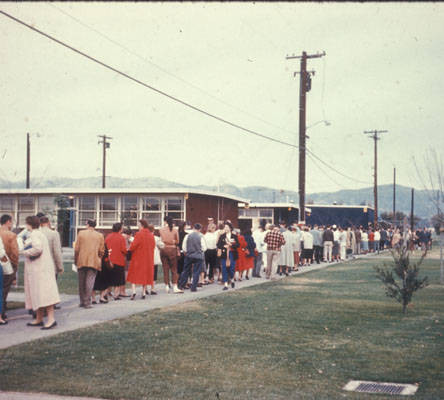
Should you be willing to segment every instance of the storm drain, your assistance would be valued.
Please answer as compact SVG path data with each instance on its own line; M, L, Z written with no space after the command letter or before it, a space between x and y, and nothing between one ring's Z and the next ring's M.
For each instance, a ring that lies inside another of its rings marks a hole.
M413 395L417 390L418 386L410 384L385 383L365 381L349 381L343 388L343 390L359 392L368 393L388 394L395 395Z

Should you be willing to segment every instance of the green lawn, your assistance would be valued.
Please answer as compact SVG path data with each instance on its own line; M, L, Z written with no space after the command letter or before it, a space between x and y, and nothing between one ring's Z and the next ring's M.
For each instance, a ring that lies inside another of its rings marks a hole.
M439 261L426 260L422 271L429 276L431 285L417 294L406 315L402 314L400 305L387 297L372 268L373 261L358 261L332 266L327 269L216 296L164 309L160 309L0 351L0 390L35 391L113 399L321 399L375 399L388 397L344 392L341 388L350 379L413 383L420 383L415 399L438 399L444 397L444 329L444 288L439 285Z

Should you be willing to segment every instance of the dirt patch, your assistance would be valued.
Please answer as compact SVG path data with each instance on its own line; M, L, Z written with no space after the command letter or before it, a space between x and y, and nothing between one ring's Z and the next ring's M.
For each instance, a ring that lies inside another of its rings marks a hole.
M207 307L203 307L199 302L193 301L183 303L166 307L163 307L158 310L159 313L164 313L182 311L205 311Z
M306 285L300 285L295 284L291 285L286 285L282 286L282 289L286 290L305 291L311 291L315 290L318 291L318 288Z
M304 284L321 283L325 283L326 281L327 280L319 279L308 278L298 277L296 275L295 280L297 281L296 285Z

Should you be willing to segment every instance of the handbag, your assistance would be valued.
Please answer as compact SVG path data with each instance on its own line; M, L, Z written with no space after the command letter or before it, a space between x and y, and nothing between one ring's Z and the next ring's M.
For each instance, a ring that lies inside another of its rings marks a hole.
M218 248L217 251L217 256L219 259L222 255L222 249Z
M3 275L10 275L14 273L14 271L11 263L8 257L6 255L7 261L1 261L0 263L2 267L3 271Z

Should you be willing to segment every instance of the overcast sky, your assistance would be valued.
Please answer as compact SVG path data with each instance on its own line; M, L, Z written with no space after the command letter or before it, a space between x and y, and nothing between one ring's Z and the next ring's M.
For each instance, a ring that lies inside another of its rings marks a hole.
M325 57L308 61L308 68L316 71L307 99L307 123L308 147L319 158L362 183L343 177L320 162L307 158L307 193L371 186L373 177L373 142L363 134L363 130L386 129L379 144L379 184L392 183L393 167L397 167L397 183L420 188L413 164L413 155L421 160L428 148L443 149L444 3L371 4L209 3L34 3L0 3L0 9L148 84L230 121L274 138L297 144L298 126L299 78L292 75L299 70L299 60L285 60L288 54L327 52ZM94 63L0 15L0 178L14 180L25 179L26 132L32 133L32 176L56 176L87 177L101 175L101 152L97 135L107 134L113 138L108 154L107 175L119 177L160 177L190 185L230 183L240 186L261 185L287 190L297 190L298 150L259 138L210 118L160 95ZM318 121L329 120L329 127Z

